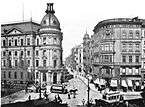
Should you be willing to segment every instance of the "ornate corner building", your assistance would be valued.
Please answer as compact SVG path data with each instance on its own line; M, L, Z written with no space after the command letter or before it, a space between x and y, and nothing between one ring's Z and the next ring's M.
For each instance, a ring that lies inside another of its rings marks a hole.
M127 18L118 18L116 19L110 19L102 21L97 24L94 29L94 34L91 39L92 39L91 45L92 49L93 57L93 71L95 75L101 78L113 78L120 79L118 78L125 79L129 79L133 81L140 81L142 78L142 68L144 61L144 56L142 55L143 51L143 43L142 43L145 37L145 29L144 24L145 20L136 18L131 19Z
M22 22L6 24L1 25L1 72L2 84L8 84L8 83L12 84L12 83L21 85L31 81L39 82L52 83L56 84L61 82L61 79L63 75L62 56L63 49L62 48L62 42L63 38L60 26L60 24L57 18L54 14L55 12L53 8L53 3L48 3L47 6L46 14L43 18L40 24L33 22L32 20L27 22Z

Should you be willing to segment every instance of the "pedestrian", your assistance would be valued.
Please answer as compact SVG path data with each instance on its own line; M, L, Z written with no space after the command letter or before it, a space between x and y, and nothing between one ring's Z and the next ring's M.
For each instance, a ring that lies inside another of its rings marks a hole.
M84 98L82 101L84 107L85 102Z
M62 103L62 99L60 97L58 93L58 102L61 103Z
M70 93L68 93L68 99L72 99L70 97Z
M53 101L57 102L57 96L55 94L55 100Z
M30 94L28 98L30 102L31 99L31 95Z

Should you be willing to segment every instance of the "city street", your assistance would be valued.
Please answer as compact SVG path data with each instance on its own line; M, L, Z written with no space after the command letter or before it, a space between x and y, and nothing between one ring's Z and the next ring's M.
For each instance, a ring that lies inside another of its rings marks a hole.
M84 98L86 104L87 102L87 97L88 93L87 90L88 88L86 84L84 83L86 82L84 82L78 78L73 78L75 79L71 79L69 82L69 85L67 87L68 91L70 89L76 88L74 89L78 89L76 96L75 97L77 98L73 98L73 95L71 95L71 99L68 99L68 95L66 94L60 94L60 96L63 101L63 103L67 103L70 107L75 107L77 105L83 105L83 100ZM94 104L94 99L98 99L101 98L101 94L99 92L92 90L90 90L90 100L91 98ZM50 99L53 100L57 94L51 93L49 96Z

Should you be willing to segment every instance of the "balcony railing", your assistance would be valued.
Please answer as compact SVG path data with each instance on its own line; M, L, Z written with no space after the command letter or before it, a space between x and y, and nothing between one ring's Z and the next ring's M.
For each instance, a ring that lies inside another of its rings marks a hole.
M111 66L115 65L126 66L141 66L141 62L130 62L132 63L128 62L95 62L94 60L93 64L96 65L110 65Z

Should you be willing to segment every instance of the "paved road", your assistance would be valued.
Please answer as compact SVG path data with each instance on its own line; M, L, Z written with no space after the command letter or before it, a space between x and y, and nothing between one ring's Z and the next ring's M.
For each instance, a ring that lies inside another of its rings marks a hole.
M70 107L76 107L76 105L82 105L82 100L85 99L85 103L87 103L87 94L88 96L87 90L87 86L84 82L77 78L73 78L75 79L71 79L69 82L69 86L68 84L67 89L72 89L74 87L79 90L77 92L76 98L73 98L73 95L71 95L71 99L68 99L68 95L66 94L60 94L60 96L65 104L67 102ZM94 103L94 99L98 99L101 98L101 94L98 92L96 92L92 90L90 90L90 99L92 99ZM56 94L52 93L49 95L49 97L52 101L53 100Z

